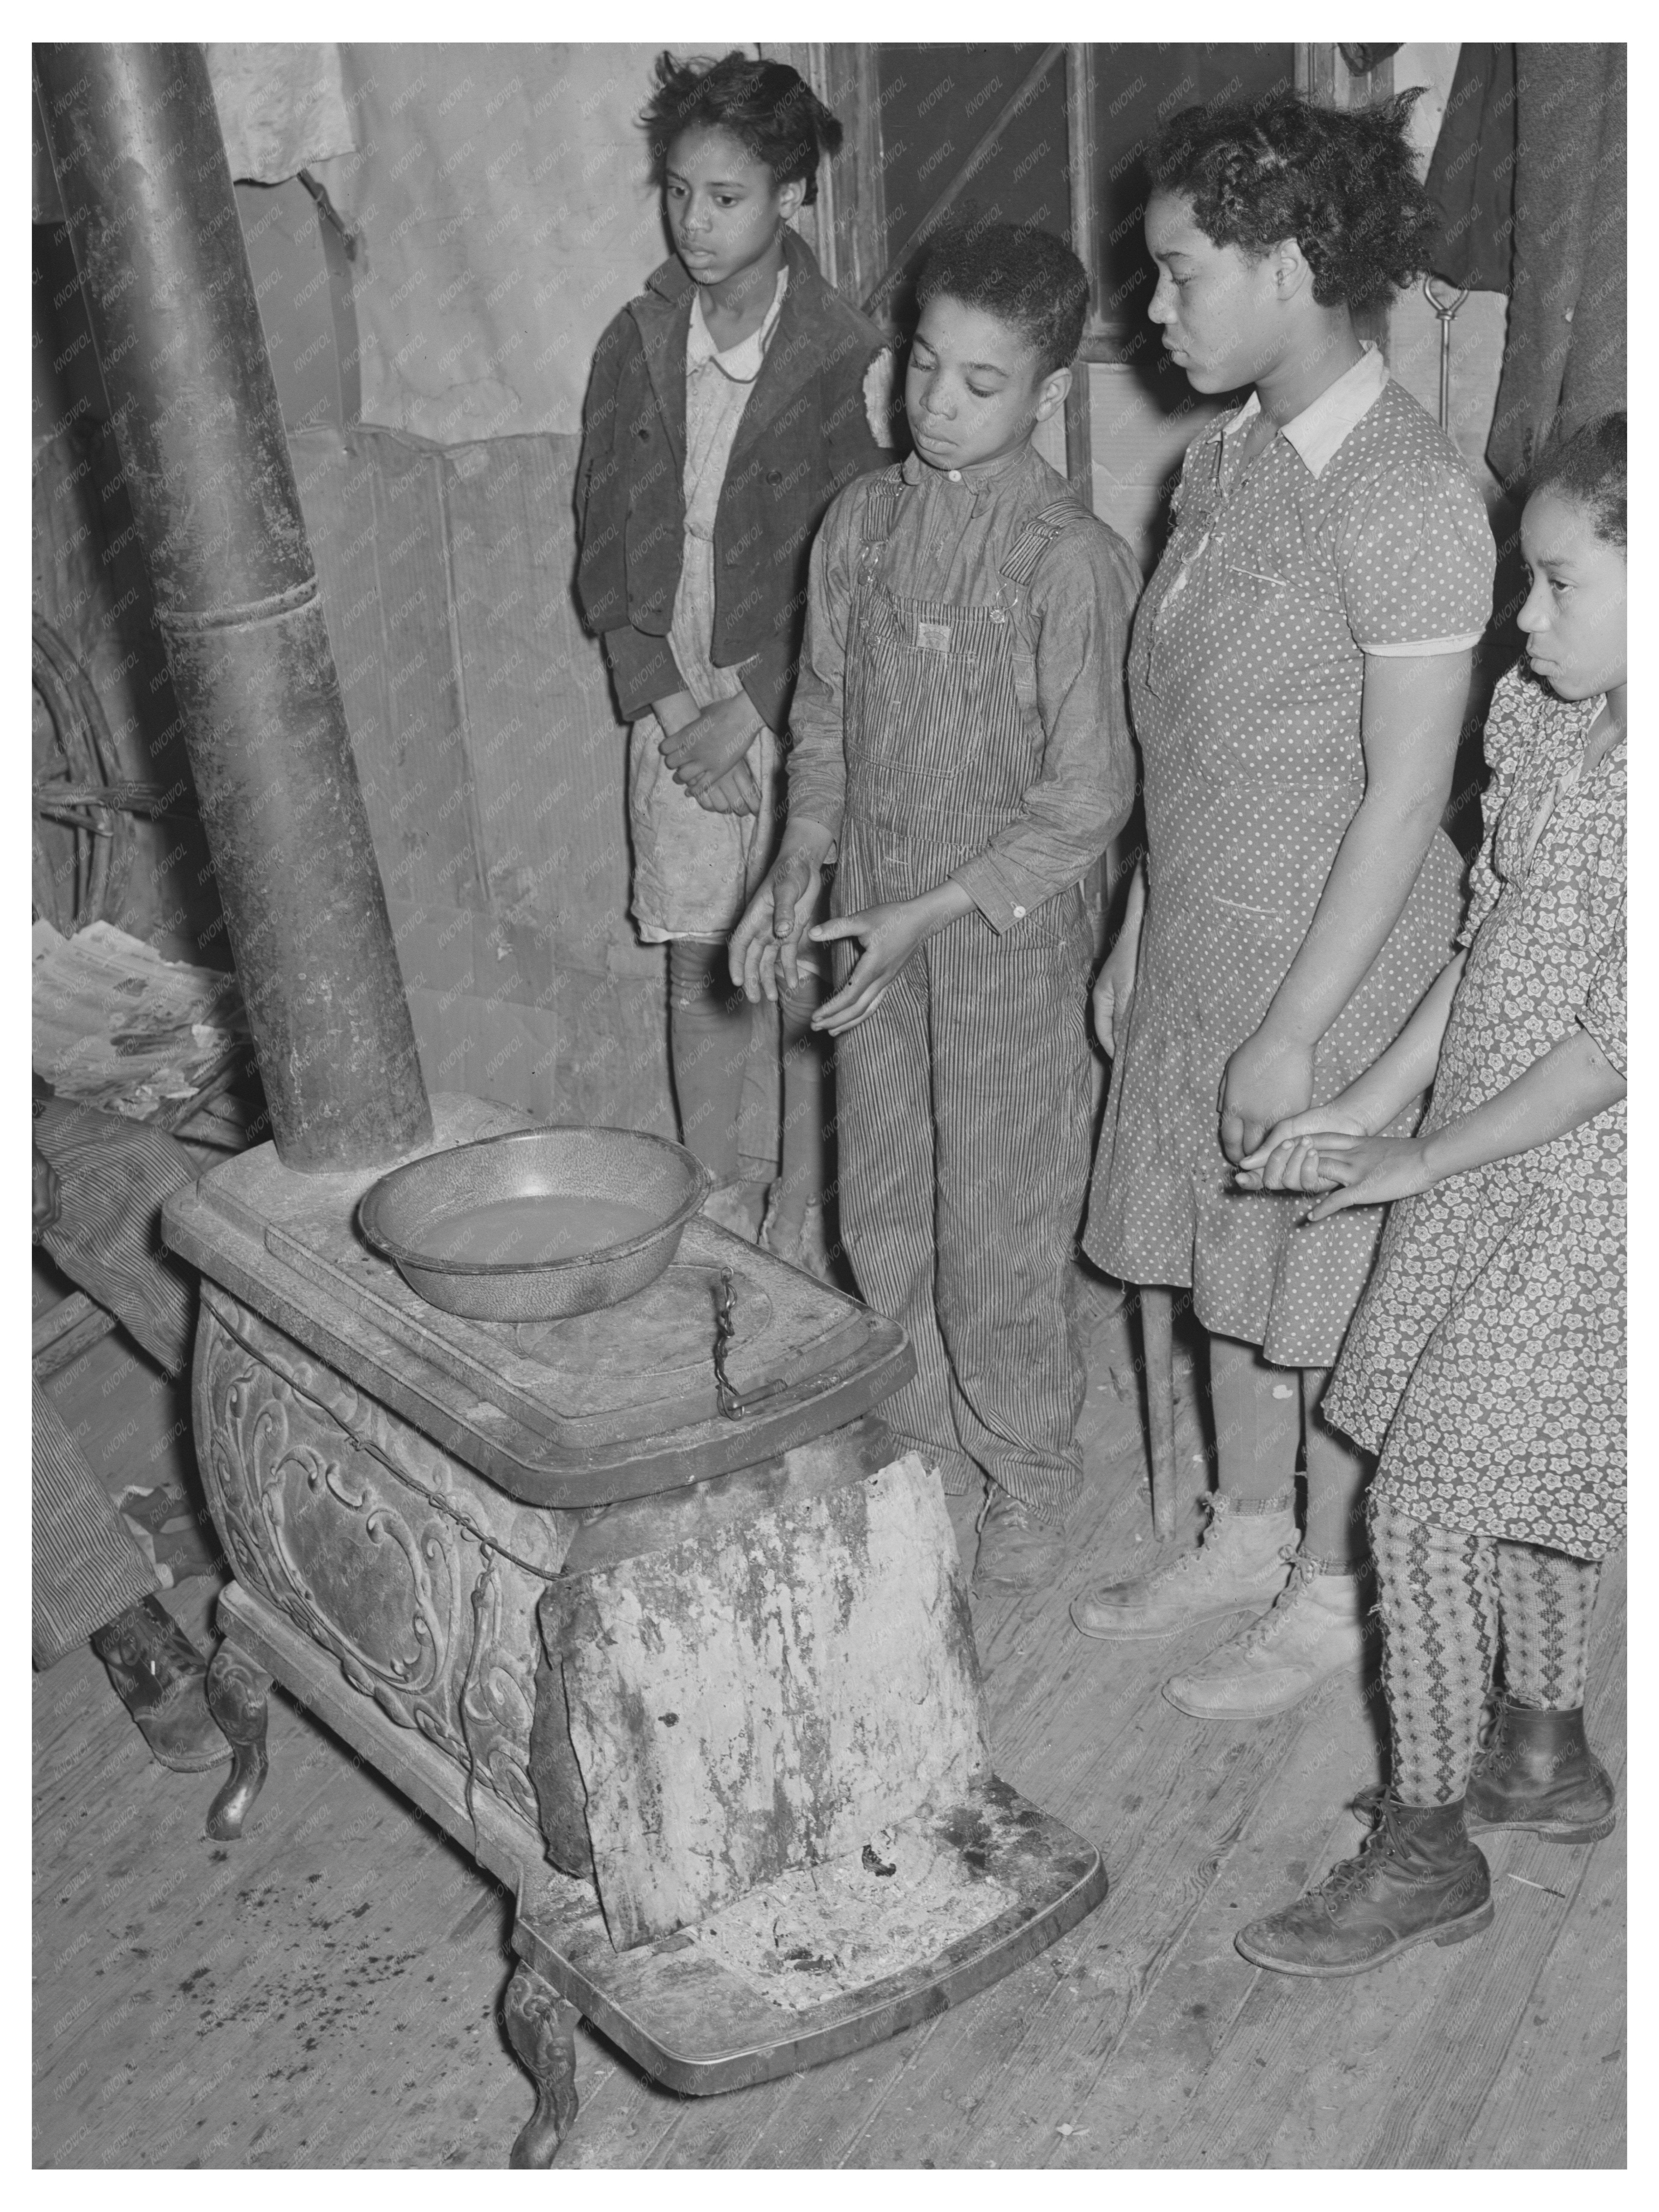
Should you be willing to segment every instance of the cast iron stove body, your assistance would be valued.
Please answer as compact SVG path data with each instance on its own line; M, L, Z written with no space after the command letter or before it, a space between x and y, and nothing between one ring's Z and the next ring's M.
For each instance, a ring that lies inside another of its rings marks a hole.
M885 2036L1007 1972L1091 1910L1106 1887L1097 1853L994 1778L965 1590L937 1478L894 1449L871 1410L913 1370L902 1333L866 1308L697 1218L665 1276L626 1304L556 1323L469 1322L427 1306L356 1231L355 1208L375 1173L297 1174L265 1146L218 1168L167 1204L167 1239L203 1276L193 1393L198 1447L215 1519L234 1568L209 1694L238 1756L209 1828L234 1838L264 1778L265 1690L274 1674L465 1846L518 1899L507 2029L538 2090L514 2162L545 2165L575 2115L574 2026L582 2014L669 2087L703 2094L798 2069ZM469 1097L433 1101L439 1146L526 1127L524 1117ZM721 1413L713 1358L719 1308L729 1293L727 1370L743 1414Z

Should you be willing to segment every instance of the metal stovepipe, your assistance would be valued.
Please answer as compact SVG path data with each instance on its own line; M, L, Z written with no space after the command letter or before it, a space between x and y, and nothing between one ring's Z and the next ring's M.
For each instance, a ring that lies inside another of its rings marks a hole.
M281 1159L295 1169L323 1171L378 1164L428 1141L432 1121L243 239L213 93L201 48L188 44L36 46L34 58L43 113L139 538L147 556L189 757Z

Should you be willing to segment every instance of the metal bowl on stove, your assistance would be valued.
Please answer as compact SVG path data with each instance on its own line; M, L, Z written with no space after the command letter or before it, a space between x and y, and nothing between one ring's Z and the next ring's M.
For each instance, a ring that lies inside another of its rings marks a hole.
M441 1310L471 1318L501 1321L552 1320L620 1303L652 1284L672 1261L685 1225L702 1206L713 1179L689 1151L658 1136L617 1128L562 1126L520 1131L430 1153L391 1171L365 1193L357 1214L366 1240L392 1260L416 1293ZM602 1238L604 1213L625 1209L629 1216L621 1236L554 1258L477 1256L501 1238L496 1224L539 1220L547 1200L574 1201Z

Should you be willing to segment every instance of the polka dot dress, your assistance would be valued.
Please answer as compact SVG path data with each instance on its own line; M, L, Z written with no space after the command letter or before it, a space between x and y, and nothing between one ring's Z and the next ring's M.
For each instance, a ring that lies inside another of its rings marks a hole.
M1121 1280L1190 1286L1199 1320L1212 1332L1261 1345L1272 1362L1321 1368L1333 1362L1374 1258L1381 1209L1354 1209L1313 1227L1296 1225L1304 1198L1237 1191L1219 1144L1218 1096L1226 1059L1258 1026L1306 933L1343 835L1364 793L1361 708L1365 653L1431 649L1479 635L1489 617L1495 552L1482 501L1455 451L1415 400L1389 380L1316 474L1282 434L1246 466L1218 422L1188 449L1171 541L1138 611L1130 654L1130 698L1144 763L1149 890L1128 1036L1116 1062L1095 1171L1085 1250ZM1451 841L1437 831L1399 923L1315 1055L1315 1103L1342 1089L1389 1042L1450 953L1461 915L1461 862Z

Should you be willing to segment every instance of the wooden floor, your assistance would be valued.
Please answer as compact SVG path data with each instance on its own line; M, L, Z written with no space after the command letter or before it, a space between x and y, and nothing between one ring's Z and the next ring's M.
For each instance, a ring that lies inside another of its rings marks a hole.
M1354 1848L1359 1832L1344 1802L1380 1772L1371 1709L1359 1689L1333 1688L1310 1707L1259 1728L1191 1721L1158 1695L1159 1680L1225 1631L1158 1647L1110 1647L1077 1637L1066 1619L1072 1590L1145 1559L1151 1540L1133 1385L1121 1319L1091 1303L1090 1492L1065 1586L975 1608L1001 1773L1102 1845L1112 1882L1106 1903L1049 1952L957 2010L853 2058L743 2093L699 2101L662 2092L584 2027L578 2037L580 2113L560 2167L1616 2167L1625 2163L1625 1828L1586 1854L1516 1837L1490 1844L1498 1924L1481 1940L1443 1951L1428 1946L1356 1980L1307 1983L1254 1970L1232 1948L1233 1930ZM499 2022L511 1907L504 1893L314 1722L273 1698L271 1777L244 1842L210 1845L201 1826L216 1778L173 1776L153 1763L88 1649L34 1680L34 2158L40 2166L501 2166L532 2099ZM110 1339L62 1393L94 1455L167 1468L179 1404ZM1595 1625L1590 1734L1624 1789L1625 1585L1621 1566L1606 1577ZM1195 1496L1206 1479L1195 1395L1188 1369L1179 1442ZM169 1600L204 1640L214 1590L198 1578Z

